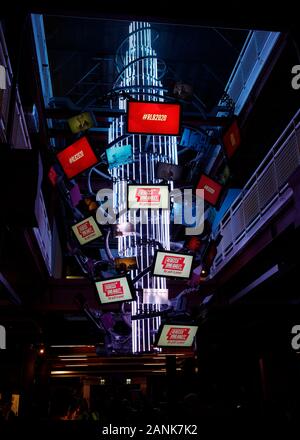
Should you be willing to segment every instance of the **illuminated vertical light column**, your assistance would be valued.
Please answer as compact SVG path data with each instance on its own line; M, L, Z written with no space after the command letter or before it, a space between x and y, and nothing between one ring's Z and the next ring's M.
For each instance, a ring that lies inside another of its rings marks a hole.
M146 135L126 135L126 121L124 115L112 120L109 130L109 143L115 142L119 146L131 144L133 148L133 163L118 166L110 170L114 184L114 206L116 211L120 212L118 223L130 221L134 223L136 233L134 236L118 237L118 251L120 256L136 256L139 264L139 271L132 271L132 278L150 266L158 242L165 249L170 249L170 227L169 222L170 214L169 210L158 210L152 209L143 211L143 221L138 218L136 211L130 214L126 212L127 200L127 183L146 184L160 182L155 176L155 166L158 161L177 164L177 140L175 136ZM151 101L164 101L164 90L160 81L165 71L165 64L157 58L156 52L152 47L152 38L153 32L149 23L143 22L132 22L129 27L129 35L120 46L116 58L116 62L119 75L114 87L115 91L124 91L136 100ZM132 320L132 353L149 351L160 323L160 317L146 319ZM159 304L143 304L143 288L166 289L166 279L153 277L148 273L136 283L137 293L137 301L132 303L132 315L159 310ZM126 100L119 98L119 109L126 109Z

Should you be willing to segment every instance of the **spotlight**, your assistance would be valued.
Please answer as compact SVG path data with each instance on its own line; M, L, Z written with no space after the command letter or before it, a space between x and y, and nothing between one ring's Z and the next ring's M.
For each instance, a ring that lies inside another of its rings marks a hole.
M208 277L209 273L210 272L208 268L204 267L203 267L200 274L200 280L204 280Z
M42 356L45 354L45 348L42 344L41 347L40 345L38 349L38 353L41 357Z

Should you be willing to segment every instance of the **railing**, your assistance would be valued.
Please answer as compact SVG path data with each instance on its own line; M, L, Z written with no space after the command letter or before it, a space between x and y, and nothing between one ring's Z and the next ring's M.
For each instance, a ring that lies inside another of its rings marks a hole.
M300 164L300 109L289 124L234 202L230 208L225 214L219 224L215 235L222 233L222 239L218 247L218 252L211 270L212 278L257 232L287 201L292 196L292 191L288 183L289 178Z
M260 31L251 31L248 36L227 84L225 90L235 103L235 114L240 114L251 93L252 90L264 67L268 63L271 53L279 40L280 34L279 32Z
M0 22L0 64L5 67L6 75L6 88L3 92L3 96L0 105L0 137L4 142L8 142L6 135L6 129L8 118L11 88L13 75L10 63L2 27ZM12 137L11 141L14 148L31 148L30 140L19 94L17 90L14 115Z

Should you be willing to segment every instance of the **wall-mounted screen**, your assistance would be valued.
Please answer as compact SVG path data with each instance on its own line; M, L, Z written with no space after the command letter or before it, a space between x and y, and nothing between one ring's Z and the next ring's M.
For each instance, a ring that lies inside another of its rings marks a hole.
M180 142L180 146L194 150L199 151L201 151L203 155L204 154L209 146L211 141L210 137L203 131L204 132L198 131L196 131L192 129L184 128Z
M66 176L70 179L83 172L94 165L98 162L98 160L95 154L86 137L83 137L57 154L57 158L61 165Z
M71 227L77 239L81 245L83 245L89 242L102 236L102 234L98 226L93 217L89 217Z
M133 152L132 145L128 144L124 145L115 145L111 147L106 149L106 155L109 169L123 165L133 163Z
M163 324L160 328L157 336L155 345L159 347L192 347L198 328L198 326L192 325L167 324Z
M130 222L123 222L125 223L115 224L113 226L113 233L114 237L119 237L130 236L135 235L136 232L135 231L134 224Z
M130 256L132 257L115 258L114 261L116 270L120 272L126 272L132 270L138 269L138 267L137 258L134 256Z
M174 181L179 180L182 176L183 171L183 167L179 165L171 164L170 163L158 162L157 164L156 173L156 177L159 179L170 180Z
M180 134L180 122L181 108L179 104L173 103L129 101L127 105L127 132L131 134L147 134L170 135L174 135L176 136Z
M167 251L163 251L157 250L154 258L152 270L152 275L156 276L165 277L173 277L178 278L189 279L191 275L192 265L194 256L189 254L184 254L175 252Z
M99 299L102 304L116 303L117 302L132 301L136 299L135 291L130 279L126 276L122 276L99 281L96 281L95 285L96 287Z
M92 116L89 112L85 112L68 119L68 123L71 130L74 134L87 130L93 127L94 126L94 122Z
M241 142L240 132L239 127L236 120L233 121L233 122L224 134L223 137L223 142L226 153L229 159L234 154L239 147Z
M213 206L217 206L223 187L222 185L211 178L204 174L202 174L197 185L197 189L199 189L203 190L203 194L204 200Z
M168 185L128 185L128 204L127 202L128 209L169 209L169 189Z
M168 289L145 288L144 288L143 291L143 303L146 304L167 304L169 303L168 296Z

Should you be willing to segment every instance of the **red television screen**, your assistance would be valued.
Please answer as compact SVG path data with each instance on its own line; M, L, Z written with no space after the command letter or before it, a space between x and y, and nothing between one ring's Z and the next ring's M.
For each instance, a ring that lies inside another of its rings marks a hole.
M98 160L86 137L83 137L56 155L67 177L70 179L77 175L96 164Z
M223 142L226 153L229 159L232 156L239 147L241 142L240 133L239 127L236 120L235 120L228 129L223 136Z
M198 189L200 189L204 191L204 200L213 206L216 206L219 200L221 192L223 188L223 186L219 183L204 174L202 174L198 183L197 188Z
M190 347L193 345L194 339L198 329L198 326L194 325L176 324L163 324L160 328L157 336L155 345L159 347Z
M127 109L127 132L130 134L147 134L170 135L178 136L180 132L180 120L181 108L179 104L174 103L148 102L141 102L129 101Z

